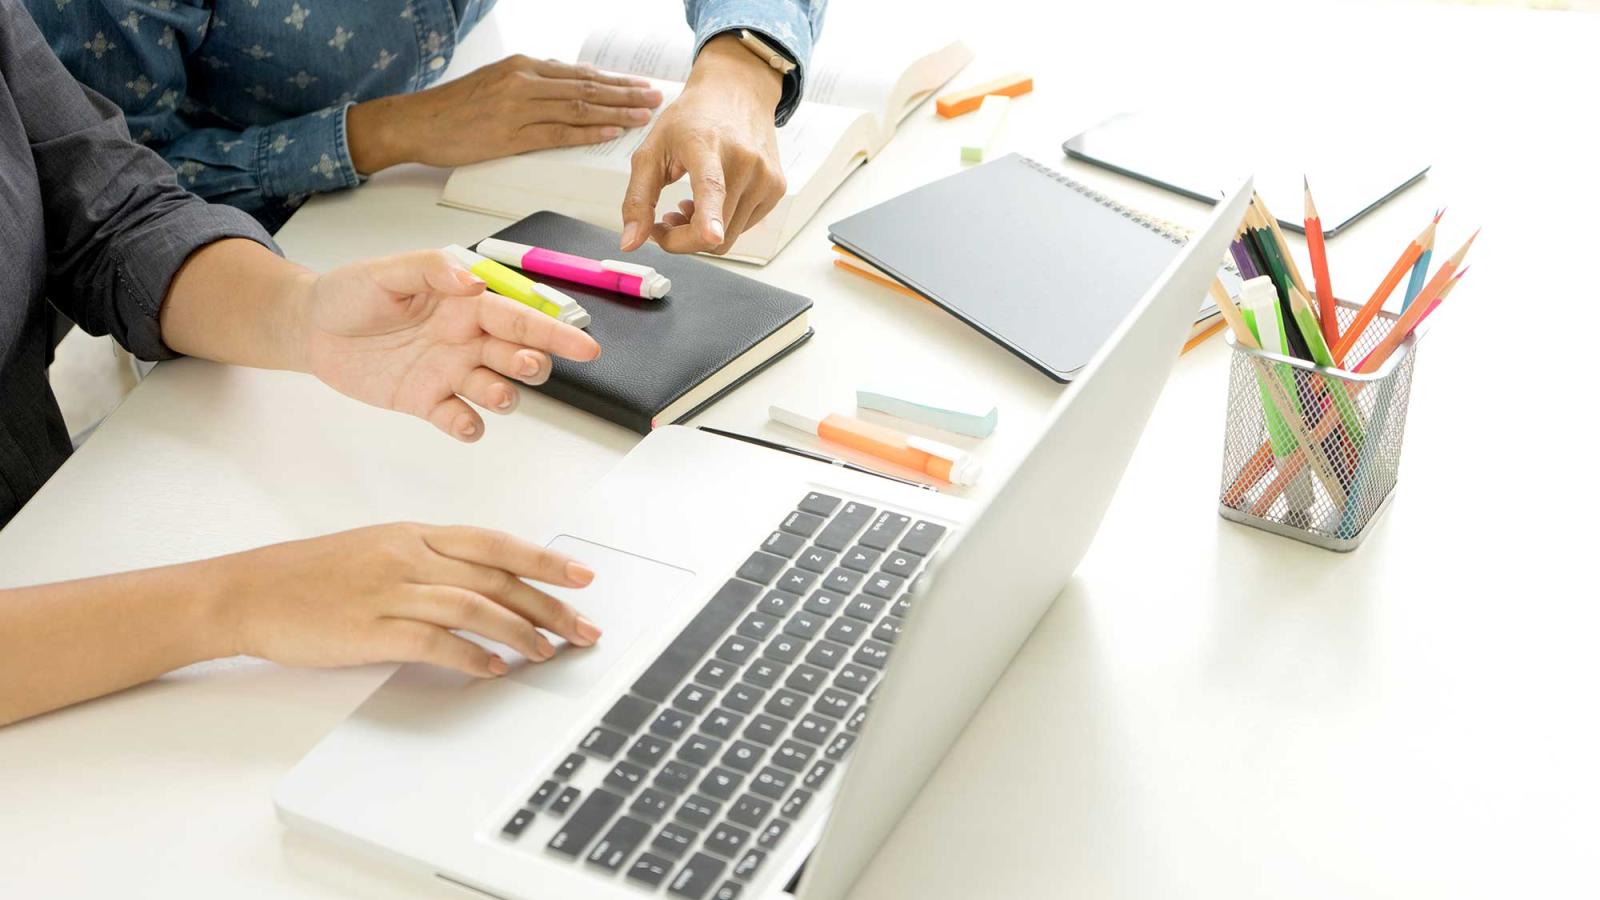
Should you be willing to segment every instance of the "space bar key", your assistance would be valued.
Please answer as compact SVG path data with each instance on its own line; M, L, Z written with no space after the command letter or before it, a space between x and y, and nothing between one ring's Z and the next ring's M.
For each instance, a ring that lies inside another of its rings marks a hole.
M760 585L732 578L709 600L633 685L633 693L660 702L666 702L690 671L700 662L715 643L738 618L762 590Z

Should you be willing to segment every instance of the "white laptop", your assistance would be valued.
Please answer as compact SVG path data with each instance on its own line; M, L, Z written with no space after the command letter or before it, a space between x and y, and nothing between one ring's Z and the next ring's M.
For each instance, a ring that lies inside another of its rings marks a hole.
M795 892L804 900L843 898L1067 579L1090 542L1252 191L1245 182L1186 247L1056 405L1030 451L985 507L679 426L659 429L639 444L557 533L550 546L585 561L599 574L590 588L560 594L606 629L602 642L486 682L420 665L405 666L296 766L276 791L278 811L288 824L379 853L430 876L499 898L769 898Z

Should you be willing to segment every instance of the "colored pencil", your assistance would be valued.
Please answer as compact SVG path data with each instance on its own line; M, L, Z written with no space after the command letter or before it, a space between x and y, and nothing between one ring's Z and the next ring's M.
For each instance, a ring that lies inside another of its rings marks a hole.
M1366 328L1376 316L1403 276L1420 257L1423 246L1431 241L1437 225L1431 222L1420 235L1410 242L1367 301L1360 309L1348 328L1343 332L1333 348L1333 355L1338 365L1343 365L1345 358Z
M1306 286L1284 236L1277 218L1269 210L1258 192L1252 199L1252 205L1273 236L1284 257L1288 274L1296 287L1300 292L1309 296L1311 292Z
M1244 246L1242 239L1236 238L1230 243L1229 250L1236 267L1242 279L1247 280L1254 277L1258 277L1261 273L1256 270L1253 262Z
M1476 238L1475 234L1449 259L1440 268L1423 289L1416 300L1400 317L1356 369L1358 373L1366 374L1376 370L1427 315L1440 305L1436 302Z
M1304 225L1315 283L1315 292L1324 342L1331 348L1338 342L1339 334L1336 302L1327 259L1324 234L1319 214L1314 204L1308 180L1304 180L1305 218Z

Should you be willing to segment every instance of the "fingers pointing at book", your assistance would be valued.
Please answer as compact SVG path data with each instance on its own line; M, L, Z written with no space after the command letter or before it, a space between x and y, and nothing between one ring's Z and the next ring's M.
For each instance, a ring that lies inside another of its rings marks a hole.
M706 43L679 98L662 113L652 131L632 157L632 175L622 205L624 226L621 249L630 252L652 237L667 251L682 253L707 251L725 254L741 234L761 221L783 197L787 189L778 155L774 113L782 92L782 78L726 34ZM663 187L688 176L694 200L657 221L657 207Z

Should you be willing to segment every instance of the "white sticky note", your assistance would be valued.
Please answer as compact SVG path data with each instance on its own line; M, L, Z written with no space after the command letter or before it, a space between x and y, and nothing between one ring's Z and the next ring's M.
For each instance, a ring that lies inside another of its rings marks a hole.
M871 410L956 433L982 438L990 435L998 423L998 409L991 403L966 396L945 396L943 391L937 396L931 391L900 388L888 389L877 386L857 390L858 409Z

